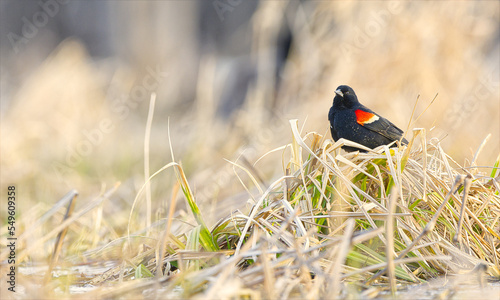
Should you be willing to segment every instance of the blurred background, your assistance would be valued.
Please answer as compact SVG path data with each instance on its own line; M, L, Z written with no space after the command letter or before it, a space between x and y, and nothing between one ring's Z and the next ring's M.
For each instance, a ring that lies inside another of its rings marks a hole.
M474 164L492 167L500 152L500 58L500 1L387 2L383 1L261 1L225 0L159 1L86 1L54 0L32 1L1 0L0 7L1 190L14 183L18 190L18 211L22 212L41 203L51 206L70 189L76 188L85 202L119 181L123 184L104 206L106 217L119 210L127 213L109 218L110 225L126 222L133 199L144 182L144 140L151 93L157 94L150 140L150 174L171 161L168 128L176 162L181 162L200 205L208 210L215 221L235 208L243 207L257 195L246 175L223 159L236 161L256 174L263 186L282 174L282 151L275 152L253 165L265 153L292 141L288 120L297 118L305 133L315 131L331 139L327 117L336 86L343 84L353 87L361 102L407 131L414 106L413 122L438 93L436 100L410 128L426 128L427 139L438 138L448 154L461 165L470 166L475 152L487 135L492 135ZM155 218L164 217L175 176L172 170L163 173L151 183ZM240 185L240 180L249 185L250 194ZM488 175L492 168L483 168Z

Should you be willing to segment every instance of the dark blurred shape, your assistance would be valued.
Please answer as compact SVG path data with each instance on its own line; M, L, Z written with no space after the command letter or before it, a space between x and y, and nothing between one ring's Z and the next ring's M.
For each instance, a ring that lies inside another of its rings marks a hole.
M227 2L205 1L199 0L199 39L201 43L201 50L204 55L212 55L217 57L217 72L222 73L221 95L217 105L217 109L216 113L217 117L227 120L235 110L239 109L244 102L246 98L249 85L254 81L256 74L255 63L251 58L252 36L251 19L257 8L259 1L240 1L237 7L233 7Z
M53 49L63 40L69 37L77 37L85 44L90 54L94 57L106 57L112 55L112 48L110 36L109 1L72 1L52 0L30 1L5 0L0 3L1 15L0 19L1 35L0 39L2 52L12 49L16 52L22 51L24 47L30 46L31 42L35 42L50 31L51 39L45 41L43 46Z
M257 62L255 56L252 56L252 48L255 48L253 17L260 3L259 1L207 1L199 0L199 38L203 54L213 54L218 60L218 70L222 71L223 80L222 89L216 112L218 118L228 120L234 111L240 109L247 97L248 90L255 82L257 74ZM292 33L287 23L283 21L280 26L280 33L273 49L267 49L275 53L274 66L268 66L269 70L275 74L276 90L280 82L280 74L285 64L292 42Z
M222 84L218 85L217 116L226 120L244 104L249 87L254 83L257 73L257 58L252 53L256 46L254 16L261 2L257 1L218 0L212 1L200 0L188 3L165 1L128 1L124 2L104 1L77 1L57 0L27 1L7 0L0 3L1 13L0 24L1 32L0 43L1 57L6 74L16 82L21 82L24 74L40 63L64 40L71 37L80 40L85 46L90 56L95 59L116 58L136 72L139 79L147 66L161 65L166 72L175 74L171 83L178 87L180 93L173 97L169 95L170 106L191 102L196 92L197 81L196 73L203 56L214 56L217 65L215 77L222 78ZM279 84L279 75L286 61L292 40L291 30L286 23L282 22L278 41L267 50L276 53L275 65L268 66L270 72L276 73L276 88Z
M201 43L201 47L203 51L213 51L223 57L244 55L249 56L251 52L252 33L251 26L251 19L258 7L260 1L212 1L198 0L198 11L199 29L198 38Z

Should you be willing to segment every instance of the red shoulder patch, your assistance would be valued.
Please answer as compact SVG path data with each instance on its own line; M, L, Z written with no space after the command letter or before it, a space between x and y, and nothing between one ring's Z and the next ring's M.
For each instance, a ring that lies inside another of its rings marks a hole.
M379 118L378 116L372 113L357 109L355 111L357 122L358 123L361 125L371 123L378 120Z

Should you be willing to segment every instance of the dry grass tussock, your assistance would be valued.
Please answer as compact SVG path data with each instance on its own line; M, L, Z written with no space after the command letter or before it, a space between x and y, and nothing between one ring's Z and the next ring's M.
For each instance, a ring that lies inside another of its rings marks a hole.
M409 284L421 283L444 274L451 275L474 269L479 278L499 277L500 181L498 161L484 173L484 169L461 167L445 153L437 141L426 142L424 129L415 129L409 147L393 148L383 147L364 153L346 153L339 148L348 141L334 143L316 132L300 135L296 120L291 120L292 142L274 151L283 151L284 175L266 188L261 188L260 197L249 212L234 211L213 226L207 226L180 163L172 162L151 176L150 182L160 173L174 168L178 183L172 190L172 199L182 192L194 217L193 222L176 211L175 201L171 201L167 219L122 236L107 234L111 242L57 264L65 234L69 227L86 227L88 220L82 217L88 211L99 212L99 204L114 192L116 186L73 214L76 192L71 192L56 205L37 219L36 228L63 207L69 207L61 224L42 237L30 242L18 258L25 261L58 235L49 268L58 274L65 270L71 274L65 280L46 277L45 294L53 296L57 287L69 291L76 286L87 286L86 296L97 298L150 296L156 294L161 297L189 297L209 299L234 297L267 298L330 298L349 294L371 296L400 289ZM33 274L23 276L28 296L40 280ZM74 267L97 263L102 267L93 274L91 268L80 271ZM248 174L257 188L261 185L249 169L234 163ZM82 230L81 245L92 239L93 233ZM141 205L146 184L137 195L134 206ZM19 239L20 244L28 239L32 233L28 229ZM105 267L114 258L122 257L116 267ZM130 212L129 226L135 211Z

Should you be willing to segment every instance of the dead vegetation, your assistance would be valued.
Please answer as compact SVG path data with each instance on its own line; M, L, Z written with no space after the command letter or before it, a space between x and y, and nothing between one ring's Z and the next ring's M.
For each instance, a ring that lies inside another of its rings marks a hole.
M498 161L486 172L478 168L462 168L447 155L436 140L425 143L425 131L416 129L409 148L381 148L365 153L339 151L345 140L335 143L314 132L301 136L295 119L290 122L293 135L292 142L279 149L286 164L283 175L267 187L263 187L244 166L233 163L245 171L261 192L255 204L248 212L234 211L211 227L207 226L181 166L172 161L149 178L154 181L157 174L173 170L178 178L171 199L176 199L176 193L182 193L194 218L176 215L175 201L171 202L167 218L141 230L119 237L60 264L55 273L68 272L66 286L87 286L86 296L95 298L136 297L140 296L222 298L236 297L265 298L330 298L349 294L378 295L432 279L444 274L453 275L477 268L480 278L500 276L499 266L500 190ZM110 196L115 187L80 210L67 216L61 224L43 237L33 241L18 257L22 261L39 251L40 247L68 228L86 225L85 212L98 210L99 204ZM31 231L56 214L60 207L69 205L76 193L72 192L42 216L18 240L26 243ZM107 258L126 258L99 275L85 275L92 267L77 276L75 266L86 264L102 265ZM50 287L61 287L62 281L50 277L46 291L51 294ZM133 203L140 205L144 204L142 188ZM93 239L91 231L81 238L88 241ZM51 264L57 264L57 256L53 255ZM35 207L29 215L40 213Z

